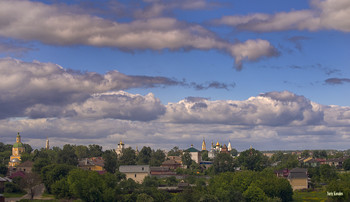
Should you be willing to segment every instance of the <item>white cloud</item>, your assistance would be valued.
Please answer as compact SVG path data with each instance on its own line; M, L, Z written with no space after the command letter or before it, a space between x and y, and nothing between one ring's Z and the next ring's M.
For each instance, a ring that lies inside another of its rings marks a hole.
M296 125L321 124L323 120L323 112L317 104L311 102L302 96L298 96L292 93L286 91L284 92L275 92L263 94L257 97L252 97L244 101L220 100L216 101L202 100L195 102L187 100L183 100L177 103L171 103L167 105L167 111L164 118L170 122L189 123L199 123L203 124L208 123L236 125L268 125L272 126L289 125Z
M97 94L80 105L71 105L77 112L77 116L72 117L6 119L0 120L0 133L2 141L10 143L14 141L18 129L22 134L24 142L33 144L43 148L46 137L52 138L52 145L61 146L66 143L75 144L100 144L106 149L115 148L117 143L122 139L127 145L140 148L145 145L155 148L169 149L175 146L186 148L193 144L200 149L202 138L206 138L208 148L211 141L226 144L230 139L233 147L242 150L248 149L250 145L258 149L347 149L350 135L350 107L326 106L317 104L303 97L286 91L283 92L270 92L241 101L228 100L210 101L206 99L192 98L175 103L170 103L165 106L167 110L166 115L160 116L156 119L150 118L146 121L134 118L137 116L146 116L154 111L157 116L158 111L158 101L151 93L145 96L135 95L124 92L118 92ZM141 107L141 115L132 113L138 102ZM113 119L129 112L129 120ZM90 109L96 112L91 114ZM104 96L112 96L105 99Z
M281 12L274 14L255 13L244 16L225 16L218 20L212 21L216 24L223 24L236 27L243 30L249 30L263 32L290 30L307 30L311 31L322 30L336 30L346 32L350 32L350 10L350 1L346 0L311 0L311 9L305 10L295 10L288 12Z
M173 18L160 17L154 18L136 20L122 23L101 18L95 16L73 13L51 5L23 0L5 0L0 2L0 36L18 39L40 41L47 44L58 45L85 45L109 47L113 47L128 51L139 50L159 50L168 49L175 50L190 49L209 50L214 49L226 52L236 59L235 63L241 65L242 61L247 60L257 60L263 57L270 57L276 55L273 46L267 41L259 39L233 44L220 38L214 33L199 25L181 22ZM203 2L198 0L196 4L183 4L191 7L198 7ZM158 9L152 10L150 15L162 11L161 5Z

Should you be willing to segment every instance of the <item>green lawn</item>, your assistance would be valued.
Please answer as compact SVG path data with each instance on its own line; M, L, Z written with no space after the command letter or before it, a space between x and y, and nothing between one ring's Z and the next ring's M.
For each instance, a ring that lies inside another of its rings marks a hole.
M327 200L327 193L324 191L314 191L306 192L295 191L293 195L293 200L297 202L309 201L312 202L326 202Z
M19 198L25 195L27 193L5 193L3 194L5 198Z

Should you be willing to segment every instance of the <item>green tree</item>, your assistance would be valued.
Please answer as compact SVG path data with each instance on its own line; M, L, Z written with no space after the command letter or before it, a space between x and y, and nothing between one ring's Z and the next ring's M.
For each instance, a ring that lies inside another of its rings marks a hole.
M76 166L78 163L78 158L76 154L75 155L75 150L74 146L67 144L65 145L64 145L62 150L58 152L58 156L57 161L58 164L66 164Z
M41 169L41 177L46 189L50 194L51 192L51 186L56 182L66 177L71 170L76 169L76 167L74 166L62 164L52 164L47 166L46 166Z
M178 146L176 146L168 152L168 156L181 156L181 149L180 151Z
M226 153L218 153L214 159L213 164L214 170L216 174L223 172L234 172L236 167L235 162L231 155Z
M92 145L90 145L88 146L89 150L89 157L101 157L103 153L102 148L102 146L94 144Z
M263 170L267 165L268 159L268 157L264 156L260 151L253 149L248 149L248 150L241 152L239 157L238 158L238 162L241 167L241 168L250 170L259 171Z
M83 145L79 145L75 147L75 154L77 155L78 159L81 159L89 157L89 148L87 146Z
M247 202L263 202L267 201L268 197L266 196L265 192L254 183L252 183L248 188L247 190L243 192L243 195Z
M230 152L231 155L233 156L237 156L238 155L238 151L234 148L232 148Z
M142 194L138 194L136 202L153 202L154 200L152 197L144 193L140 193Z
M346 170L350 170L350 159L346 159L343 164L343 169Z
M187 166L188 169L189 167L192 163L192 161L190 153L187 151L183 153L182 158L182 163Z
M305 150L301 153L301 157L305 158L310 157L310 151L309 150Z
M159 149L155 151L153 149L151 156L150 162L150 166L160 166L165 160L165 155L163 151Z
M208 151L206 150L202 151L201 152L201 157L202 161L210 161L210 158L208 156Z
M75 169L70 171L68 176L67 177L67 181L69 188L70 192L72 195L74 197L82 199L84 201L102 201L103 195L103 181L101 177L97 172L84 170L80 169Z
M33 164L33 166L32 171L38 173L36 174L40 174L41 173L41 169L44 167L49 165L50 164L51 164L50 160L47 158L37 158Z
M328 182L332 180L338 179L337 178L337 174L335 168L330 166L331 165L325 164L321 165L320 166L320 176L322 181L327 183Z
M107 172L114 173L115 173L118 167L117 155L116 154L113 150L106 150L103 155L104 163L104 168Z
M137 157L137 164L142 165L149 165L149 163L151 159L152 149L149 147L144 146L140 151Z
M30 154L33 150L31 146L28 144L23 144L23 145L25 149L25 153L26 153Z
M135 165L136 163L136 157L135 150L134 150L130 147L123 149L121 157L120 156L119 161L120 165Z
M2 164L0 164L0 177L1 175L5 176L7 174L8 168L6 165Z

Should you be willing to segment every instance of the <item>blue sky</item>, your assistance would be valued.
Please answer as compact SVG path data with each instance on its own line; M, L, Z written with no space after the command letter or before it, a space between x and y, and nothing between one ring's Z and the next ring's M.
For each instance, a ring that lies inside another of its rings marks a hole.
M192 144L199 147L204 136L210 145L210 141L227 143L231 139L231 144L239 150L247 149L250 145L261 150L278 149L349 149L345 142L350 141L350 105L349 101L350 27L350 3L346 0L280 1L274 0L222 1L189 0L99 1L5 0L0 3L0 70L1 75L0 100L3 104L0 110L1 142L12 143L17 130L23 133L23 140L37 147L42 147L47 136L58 146L68 143L75 144L100 144L106 149L115 148L120 139L131 147L147 145L156 148L169 149L176 145L185 148Z

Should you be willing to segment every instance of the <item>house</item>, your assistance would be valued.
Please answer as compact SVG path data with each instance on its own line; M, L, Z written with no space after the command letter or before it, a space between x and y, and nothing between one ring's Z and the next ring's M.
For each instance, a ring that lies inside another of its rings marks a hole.
M85 158L79 161L78 166L78 167L86 170L99 171L99 172L104 171L104 159L101 157L92 157L90 158Z
M163 176L172 175L176 175L176 172L172 171L169 167L150 167L150 174L153 176Z
M323 163L326 164L327 164L331 166L335 166L337 168L342 168L343 163L345 160L345 158L336 158L332 159L328 159Z
M294 192L294 190L307 189L308 187L308 180L307 169L303 168L293 168L293 169L289 171L289 173L288 178L287 178L290 183Z
M275 173L277 177L280 177L287 178L289 174L289 172L288 168L281 170L277 170L273 172Z
M167 160L162 163L160 167L169 167L167 168L172 169L174 170L180 167L181 167L181 163L179 163L172 159L168 160Z
M201 161L201 152L193 147L193 143L191 146L191 147L184 151L185 152L189 152L191 156L191 159L197 163L199 164Z
M309 160L304 160L304 165L310 167L316 167L320 165L320 162L318 160L314 159L307 159Z
M166 157L170 160L175 160L176 163L182 164L182 160L180 156L168 156Z
M28 160L29 161L26 161L18 165L16 170L18 171L22 171L26 173L30 173L32 172L33 162Z
M132 179L136 182L141 184L145 177L150 175L150 166L148 165L123 165L119 167L119 171L125 174L127 179Z

